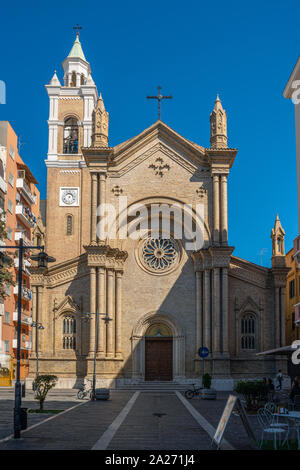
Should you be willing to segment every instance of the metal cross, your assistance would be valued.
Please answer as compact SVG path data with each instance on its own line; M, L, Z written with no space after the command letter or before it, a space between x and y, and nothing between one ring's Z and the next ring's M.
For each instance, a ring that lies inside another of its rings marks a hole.
M80 27L78 23L75 27L72 28L75 30L77 30L76 35L78 35L79 37L80 33L81 28L82 29L81 25Z
M158 86L158 92L157 96L147 96L147 99L157 99L158 101L158 120L162 119L161 118L161 100L164 99L171 99L174 97L170 96L165 96L161 95L160 90L161 92L162 87L160 86Z
M101 319L106 323L104 324L109 324L110 321L112 321L112 318L109 318L108 314L106 313L105 317Z

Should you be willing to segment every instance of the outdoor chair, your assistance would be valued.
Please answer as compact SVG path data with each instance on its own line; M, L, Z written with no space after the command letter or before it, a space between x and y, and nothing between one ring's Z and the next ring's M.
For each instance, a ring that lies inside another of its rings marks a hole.
M262 429L260 444L260 448L261 448L264 440L265 434L271 434L273 437L273 445L275 450L277 450L277 436L279 443L284 442L288 442L287 437L288 439L288 429L284 429L283 427L279 427L272 426L273 422L273 418L272 414L263 408L260 408L257 413L257 418L260 425ZM285 436L285 440L280 438Z
M264 409L266 412L266 417L268 417L269 421L271 427L280 427L286 429L288 432L289 428L289 424L290 423L286 422L279 421L279 416L274 416L274 414L278 412L277 411L278 406L275 403L269 402L265 404Z

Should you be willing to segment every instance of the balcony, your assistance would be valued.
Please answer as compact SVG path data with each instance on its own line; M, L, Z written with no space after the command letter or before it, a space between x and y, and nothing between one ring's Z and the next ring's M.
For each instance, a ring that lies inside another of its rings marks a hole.
M7 184L3 178L4 177L0 176L0 189L5 193L7 193Z
M30 228L34 228L36 224L37 220L36 218L29 209L22 204L18 204L17 203L15 212L16 214L19 218L26 226Z
M32 325L32 317L28 315L26 315L23 311L21 314L21 324L28 325ZM18 313L19 312L15 311L13 313L13 321L16 322L18 321Z
M31 240L29 240L23 231L16 231L15 234L15 241L19 241L21 237L22 239L23 237L23 244L26 246L31 246L32 243Z
M23 261L23 267L22 271L29 276L30 276L30 273L27 268L31 266L31 264L28 260L24 258ZM15 268L19 268L19 260L18 258L14 258L14 264Z
M32 348L32 343L29 341L24 341L26 342L21 343L21 349L26 350L31 350ZM13 348L16 349L17 347L17 339L15 339L17 338L13 339Z
M23 286L22 289L21 297L25 300L30 301L28 300L32 300L32 291L26 287ZM13 291L14 295L18 295L18 285L15 285Z
M30 204L36 204L36 199L37 201L36 195L34 195L31 191L29 186L26 182L24 178L20 178L18 177L16 181L16 186L19 190L22 195L27 201Z

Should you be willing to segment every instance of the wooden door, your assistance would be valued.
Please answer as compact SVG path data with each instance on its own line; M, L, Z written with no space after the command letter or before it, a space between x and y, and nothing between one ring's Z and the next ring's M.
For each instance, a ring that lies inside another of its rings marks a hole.
M145 380L148 381L158 380L161 381L172 381L172 338L145 338Z

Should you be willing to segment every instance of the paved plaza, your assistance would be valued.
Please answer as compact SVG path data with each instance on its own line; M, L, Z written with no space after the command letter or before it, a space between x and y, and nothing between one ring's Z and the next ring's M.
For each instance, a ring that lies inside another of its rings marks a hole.
M0 450L92 450L211 450L211 438L222 414L228 396L227 392L219 392L217 400L209 401L197 398L187 401L180 391L135 391L129 390L111 391L110 401L79 401L76 396L76 390L52 390L45 403L45 409L65 410L61 414L28 414L28 429L22 432L22 439L16 440L10 437L13 431L12 424L14 396L12 391L0 391ZM239 417L232 416L225 434L222 449L251 450L251 444ZM39 408L30 390L21 405L29 408ZM256 417L248 417L258 438L259 434Z

